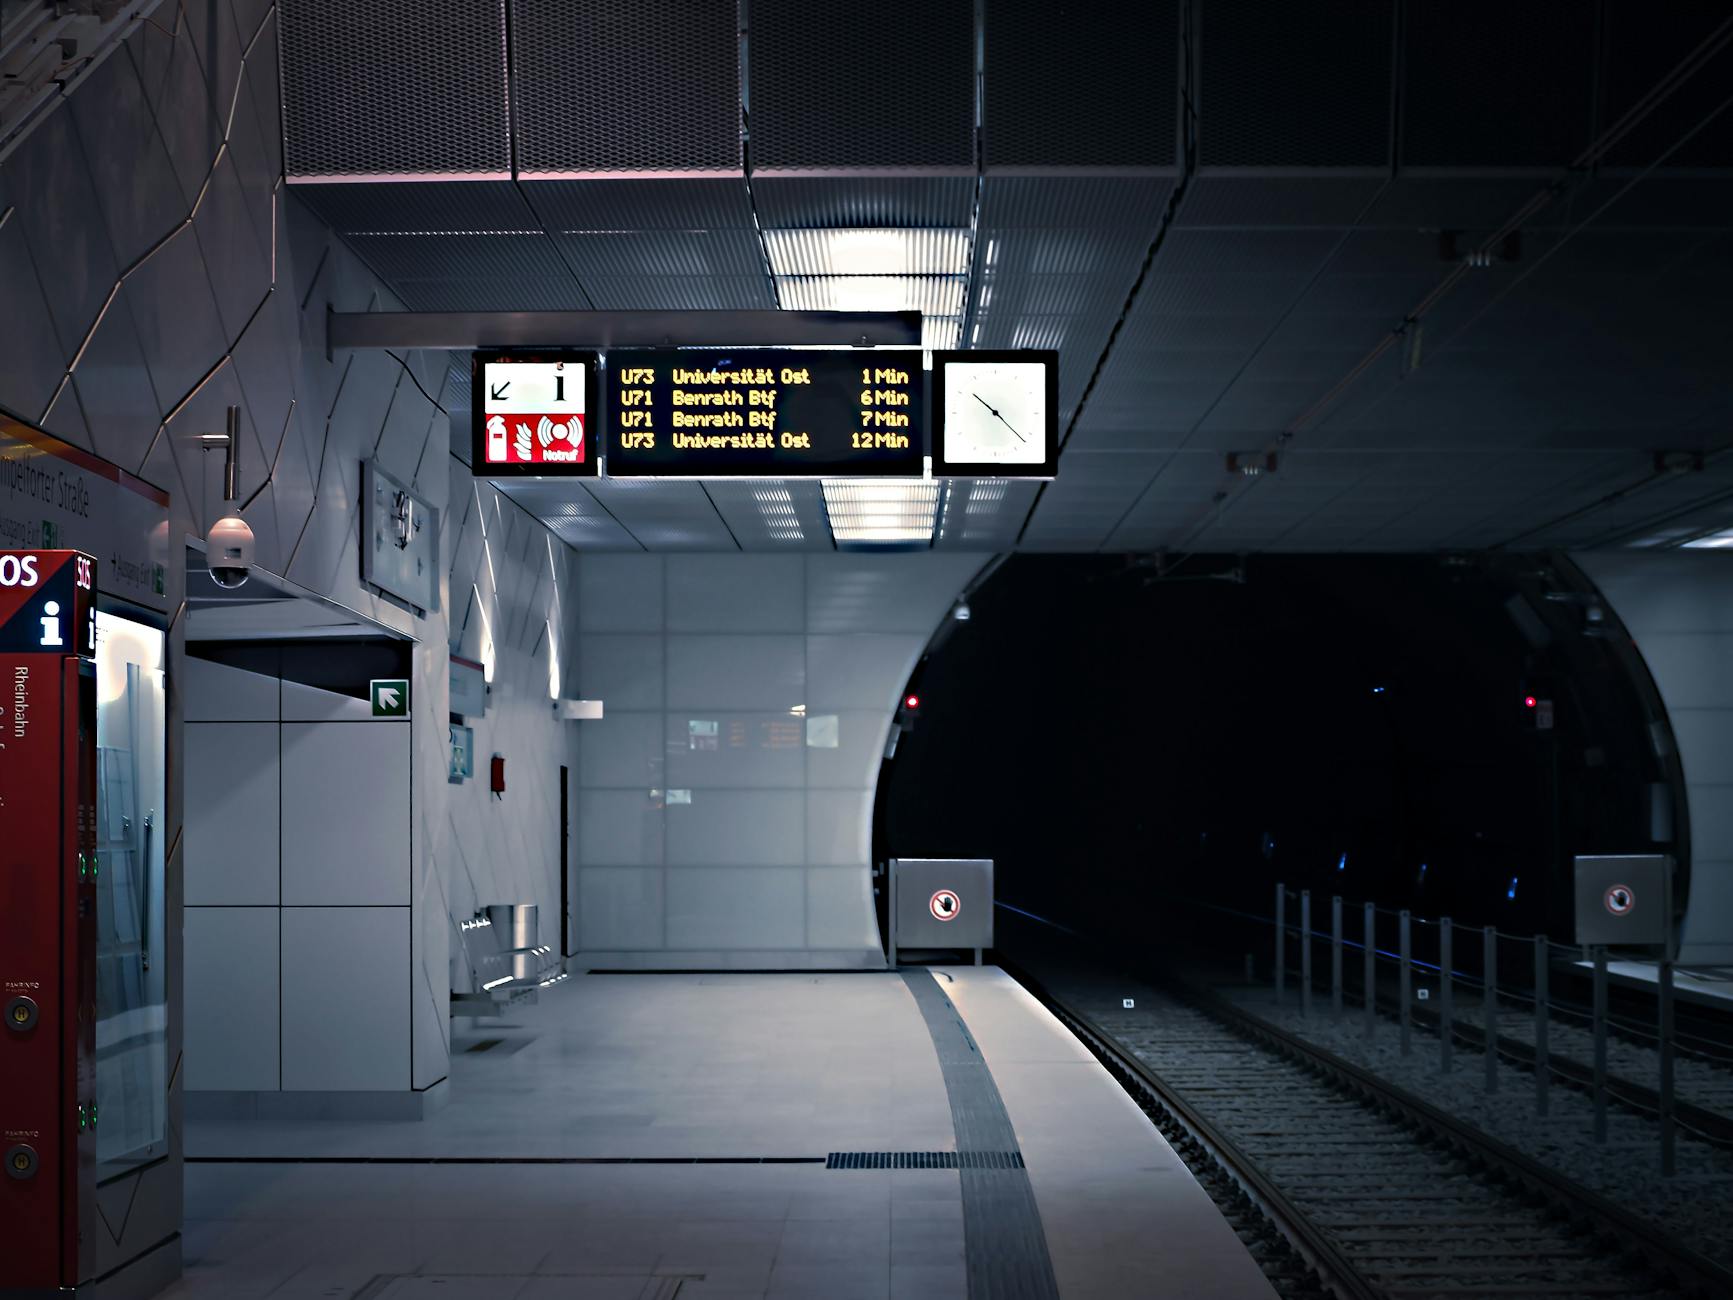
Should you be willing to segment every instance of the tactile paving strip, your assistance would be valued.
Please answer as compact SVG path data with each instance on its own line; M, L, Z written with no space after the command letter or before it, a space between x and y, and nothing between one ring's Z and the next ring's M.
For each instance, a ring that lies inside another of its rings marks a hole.
M965 1254L969 1300L1057 1300L1059 1295L1040 1215L1009 1117L988 1067L952 1002L926 969L914 969L901 972L930 1031L947 1089L956 1136L965 1232ZM981 1153L993 1153L995 1162L975 1159Z

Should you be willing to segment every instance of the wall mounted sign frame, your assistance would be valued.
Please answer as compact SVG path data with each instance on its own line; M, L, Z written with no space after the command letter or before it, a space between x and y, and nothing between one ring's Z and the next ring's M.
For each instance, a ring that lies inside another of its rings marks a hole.
M557 349L480 351L472 354L472 472L478 476L597 477L601 444L599 413L599 356L596 352Z

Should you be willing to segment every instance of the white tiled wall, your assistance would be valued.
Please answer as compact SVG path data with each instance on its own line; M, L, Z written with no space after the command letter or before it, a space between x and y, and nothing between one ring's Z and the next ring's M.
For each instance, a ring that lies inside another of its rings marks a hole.
M1712 550L1636 551L1584 553L1573 557L1595 582L1632 635L1665 704L1685 776L1691 850L1688 906L1681 936L1680 961L1703 964L1733 964L1733 553Z
M882 962L870 877L872 800L889 725L903 686L930 634L979 565L978 556L921 555L757 555L581 556L578 560L578 693L605 701L604 719L581 724L578 817L573 870L578 942L589 965L871 966Z

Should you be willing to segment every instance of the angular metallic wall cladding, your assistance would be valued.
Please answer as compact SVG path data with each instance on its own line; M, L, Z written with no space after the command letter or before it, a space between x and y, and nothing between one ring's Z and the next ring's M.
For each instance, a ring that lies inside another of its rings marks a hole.
M1531 0L1516 6L1494 0L1460 0L1449 5L1411 4L1404 16L1402 162L1411 166L1509 166L1558 167L1568 165L1589 142L1593 126L1597 7L1574 0Z
M518 168L524 175L608 172L738 171L741 159L737 3L726 0L511 0L512 91L517 117Z
M754 169L939 168L974 169L974 12L969 0L754 0L748 42L751 162Z
M1272 5L1256 0L1201 0L1197 48L1200 165L1209 166L1386 166L1390 157L1390 131L1393 0L1345 0L1329 5Z
M988 169L1028 167L1173 167L1178 155L1178 82L1182 56L1179 0L1150 0L1130 6L1074 6L1061 10L1045 0L993 0L984 14L983 153Z
M323 0L284 0L281 6L285 168L288 178L487 175L508 176L512 167L506 80L504 0L377 0L373 3L333 4Z

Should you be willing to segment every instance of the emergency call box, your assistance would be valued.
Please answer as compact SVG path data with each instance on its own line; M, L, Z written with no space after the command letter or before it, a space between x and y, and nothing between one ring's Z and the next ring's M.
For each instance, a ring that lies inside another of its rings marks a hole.
M1574 858L1576 941L1581 945L1631 947L1666 947L1672 935L1671 883L1674 865L1670 855L1580 855Z

